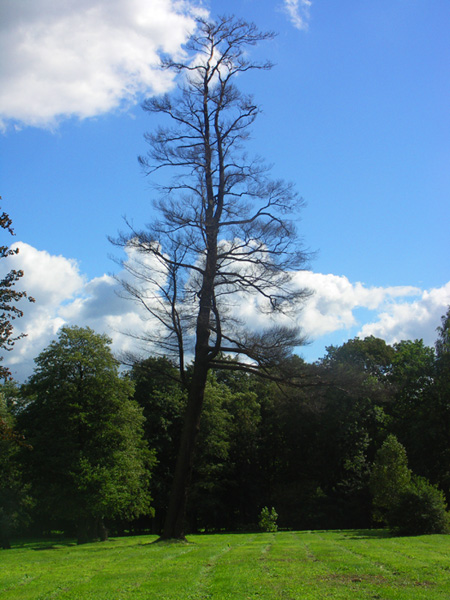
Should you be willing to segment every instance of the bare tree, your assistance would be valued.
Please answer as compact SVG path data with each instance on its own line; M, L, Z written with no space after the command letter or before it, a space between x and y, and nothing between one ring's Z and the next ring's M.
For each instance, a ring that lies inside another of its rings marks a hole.
M159 325L146 339L156 342L164 353L177 355L182 380L188 389L188 403L163 538L183 538L186 501L207 376L211 368L230 368L230 361L223 358L226 352L237 356L232 367L254 372L265 372L303 342L297 328L273 326L264 331L251 332L239 317L237 308L244 298L254 301L257 309L270 316L295 310L309 292L292 286L292 272L305 267L306 256L299 246L295 228L287 215L297 212L303 203L291 185L270 179L268 169L260 159L249 159L244 150L250 127L260 111L253 98L240 92L233 82L247 71L271 69L272 64L251 62L247 56L248 47L272 38L274 34L261 32L254 25L234 18L222 17L215 22L199 19L197 32L188 43L186 57L182 62L167 60L163 67L176 71L181 82L176 95L147 99L142 107L147 113L165 116L170 123L145 136L151 150L139 160L149 175L165 167L175 168L176 174L168 185L160 186L160 199L156 204L160 217L143 231L132 229L114 242L132 251L133 259L122 263L131 275L123 283L126 293L142 305ZM185 368L189 358L193 360L188 375Z

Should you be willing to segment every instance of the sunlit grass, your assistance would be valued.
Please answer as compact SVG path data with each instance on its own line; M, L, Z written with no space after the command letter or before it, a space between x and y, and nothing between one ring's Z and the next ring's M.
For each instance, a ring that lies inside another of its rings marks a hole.
M231 534L190 536L187 543L152 543L157 539L151 536L118 538L102 543L79 546L67 543L40 542L23 544L8 551L0 551L0 599L5 600L149 600L214 600L276 599L307 600L326 598L340 599L433 600L450 598L450 536L425 536L406 538L389 537L383 531L344 531L286 532L259 534Z

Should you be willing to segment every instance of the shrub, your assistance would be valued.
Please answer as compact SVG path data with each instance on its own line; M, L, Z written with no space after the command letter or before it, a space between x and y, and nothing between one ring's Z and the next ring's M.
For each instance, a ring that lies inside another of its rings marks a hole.
M276 521L277 521L278 515L276 511L273 507L269 510L268 507L264 507L261 511L259 518L259 526L262 531L269 532L277 532L278 528Z
M414 476L408 488L400 493L397 501L388 514L388 525L393 532L400 535L416 535L450 533L450 517L443 492L424 478Z
M371 475L370 484L371 491L373 495L374 519L379 522L386 523L390 512L397 505L400 495L405 491L409 489L411 478L411 472L407 465L407 458L406 451L403 445L398 442L397 438L393 435L389 435L381 447L377 452Z

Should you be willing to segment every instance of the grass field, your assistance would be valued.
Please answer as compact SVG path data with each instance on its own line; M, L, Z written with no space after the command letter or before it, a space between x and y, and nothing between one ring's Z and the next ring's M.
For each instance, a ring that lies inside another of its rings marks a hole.
M389 537L381 531L349 531L286 532L255 534L225 534L190 536L188 543L153 543L156 538L150 536L118 538L102 543L77 546L73 544L41 542L18 545L7 551L0 551L0 599L5 600L141 600L145 599L172 600L222 600L323 599L380 599L423 600L450 599L450 536L437 535L406 538Z

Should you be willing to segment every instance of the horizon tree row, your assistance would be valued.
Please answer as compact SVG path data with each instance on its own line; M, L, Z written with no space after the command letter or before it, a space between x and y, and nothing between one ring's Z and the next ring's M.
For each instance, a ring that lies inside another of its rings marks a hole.
M411 501L441 502L420 477L439 487L449 501L449 452L450 308L442 320L435 349L426 347L421 340L405 341L390 346L378 338L352 339L339 347L330 346L322 360L310 365L294 355L282 367L300 382L306 377L319 383L313 387L285 385L241 371L213 370L208 377L191 490L186 513L185 531L254 529L263 506L275 506L279 526L295 529L365 527L383 524L374 496L373 469L382 444L392 435L404 449L408 467L414 476L404 490L413 511ZM160 534L164 523L187 398L178 370L168 358L152 357L135 363L129 372L120 375L107 338L87 328L62 328L58 339L37 357L35 372L21 388L10 382L1 386L0 417L9 425L9 434L0 436L0 535L4 548L14 531L33 528L37 534L59 529L78 537L79 542L106 537L108 528L115 533L149 531Z

